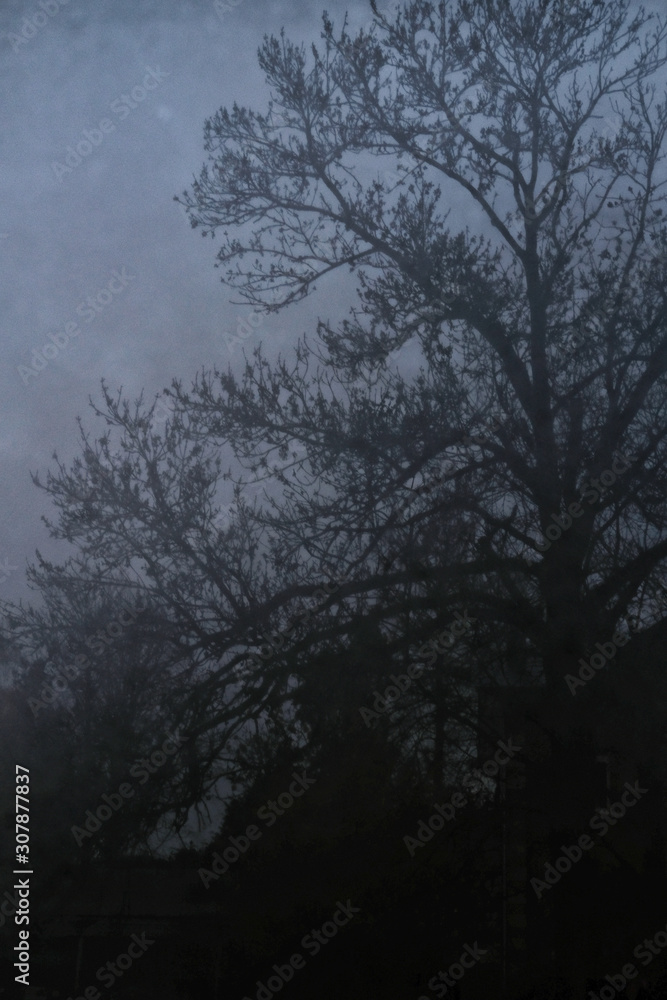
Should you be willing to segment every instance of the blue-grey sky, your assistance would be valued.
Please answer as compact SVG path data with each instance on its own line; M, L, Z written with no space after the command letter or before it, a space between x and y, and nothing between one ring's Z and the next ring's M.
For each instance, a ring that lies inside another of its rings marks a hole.
M88 396L99 398L101 377L134 399L143 389L150 398L176 376L187 382L203 367L242 363L240 347L229 357L223 334L234 331L239 310L214 265L217 244L193 231L173 197L188 187L204 161L203 128L205 119L232 102L262 108L269 95L255 56L264 33L278 33L284 25L292 39L318 39L323 6L338 23L348 8L357 27L370 19L369 0L225 0L180 0L3 0L0 10L0 137L2 144L0 235L2 363L0 375L0 599L28 596L24 569L37 547L50 558L64 557L68 550L51 542L39 516L53 514L46 496L31 484L30 473L51 467L54 449L65 461L79 452L77 414L93 434L103 430L88 408ZM341 275L322 285L317 295L277 316L265 317L249 347L261 339L271 351L289 348L303 332L312 332L318 316L334 317L349 305L349 283ZM463 207L461 222L472 218L470 206ZM345 295L336 295L336 282L344 285ZM393 0L383 0L382 9L394 7ZM650 0L655 10L665 0Z
M233 101L262 108L269 96L255 57L264 33L277 33L284 25L293 39L317 39L324 5L337 22L349 7L359 25L370 17L367 1L233 0L226 5L209 0L41 0L4 0L0 13L0 71L4 96L0 112L2 144L0 234L2 343L0 449L0 598L25 595L25 564L37 548L53 557L67 550L51 542L39 515L51 513L48 500L30 481L29 473L51 466L54 448L65 459L78 452L76 415L94 432L98 427L86 404L90 394L98 398L101 377L133 397L143 389L151 396L177 376L187 380L203 366L229 363L223 332L235 330L238 311L213 264L218 244L192 230L173 197L187 187L204 162L203 127L206 117ZM256 339L285 347L328 311L326 293L283 315L264 318ZM232 362L240 363L242 349L236 346Z
M51 542L39 515L52 513L46 496L31 484L29 472L48 469L54 449L66 460L78 452L77 414L91 431L102 430L86 405L90 394L99 399L100 378L134 398L143 389L150 397L178 376L187 381L201 368L231 361L223 334L234 331L239 312L213 263L218 244L192 230L173 197L188 187L204 161L203 128L205 118L234 101L261 109L269 95L255 53L265 33L278 33L283 26L294 40L318 39L324 6L337 23L348 9L356 27L370 20L370 0L52 0L4 0L0 10L0 70L4 99L0 108L2 151L0 228L2 364L0 371L0 598L25 595L24 566L37 547L53 558L67 551ZM303 331L312 331L317 317L338 315L350 297L336 294L336 277L322 287L316 296L280 315L264 318L249 348L261 339L272 350L289 347ZM231 362L240 364L242 348L236 347ZM664 0L650 0L648 7L658 11ZM381 9L392 10L395 0L382 0ZM49 360L34 360L45 349Z

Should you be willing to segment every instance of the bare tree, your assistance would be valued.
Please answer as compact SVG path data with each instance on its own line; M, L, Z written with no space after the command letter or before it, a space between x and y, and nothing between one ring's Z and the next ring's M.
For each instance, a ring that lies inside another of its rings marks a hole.
M667 114L652 82L665 67L667 27L622 1L413 4L354 37L325 18L322 45L310 53L283 38L266 40L259 58L273 92L269 111L221 110L205 127L211 161L184 201L204 234L224 231L219 264L244 301L273 310L287 306L339 268L352 268L359 281L359 303L339 329L321 323L317 342L301 341L293 358L270 365L259 349L240 374L204 371L190 389L176 382L169 393L173 415L156 431L151 408L108 393L97 413L111 428L94 443L83 433L82 455L69 469L59 464L44 485L61 512L53 534L74 543L80 551L64 568L41 565L34 580L44 590L117 584L120 570L137 572L181 683L195 737L210 736L209 780L233 768L233 742L266 713L299 714L298 690L331 688L333 665L343 662L363 622L374 648L339 704L372 707L374 694L417 661L427 665L394 707L390 729L410 759L431 768L435 784L466 755L477 722L474 693L481 681L545 680L552 690L567 692L564 679L631 615L638 630L663 617L658 597L663 565L666 333L662 164ZM457 617L467 623L454 644L437 638ZM397 363L395 351L410 341L413 365ZM452 217L459 205L471 214L467 226Z
M456 564L457 592L482 621L515 626L542 659L547 682L558 686L595 641L609 637L628 613L645 625L662 615L655 601L664 561L665 315L664 143L667 114L656 83L665 66L666 24L621 0L603 4L544 2L408 4L392 21L378 14L373 28L354 37L325 18L322 46L309 52L283 38L266 40L259 58L273 92L268 112L223 108L205 125L210 162L184 199L194 223L210 234L225 230L218 257L227 281L250 303L294 301L338 267L352 267L360 278L360 305L338 331L322 325L327 369L360 377L372 370L378 389L368 407L378 424L384 416L400 444L390 458L390 443L368 419L363 439L375 482L377 526L388 524L383 501L420 475L427 481L435 463L450 458L457 470L438 499L477 535L477 552ZM238 394L226 378L204 398L207 409L224 414L221 431L255 425L257 438L279 427L306 438L294 417L294 386L281 371L265 396L260 366ZM412 382L392 378L385 359L410 337L416 341L428 368ZM461 461L460 440L471 422L491 419L493 429ZM452 567L436 544L425 561L432 579L451 579ZM454 204L464 205L477 229L449 221ZM327 526L332 537L343 530L338 510ZM360 503L349 520L358 528Z

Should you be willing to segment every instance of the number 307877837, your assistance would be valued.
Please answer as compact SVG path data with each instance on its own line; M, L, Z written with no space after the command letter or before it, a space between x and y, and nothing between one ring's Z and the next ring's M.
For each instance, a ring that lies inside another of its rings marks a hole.
M16 769L16 862L23 864L28 864L29 846L29 769L17 764Z

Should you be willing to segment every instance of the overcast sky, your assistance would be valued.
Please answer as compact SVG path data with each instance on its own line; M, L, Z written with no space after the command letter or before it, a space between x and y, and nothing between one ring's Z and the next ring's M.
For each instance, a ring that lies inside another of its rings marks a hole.
M278 33L283 25L293 39L318 40L323 6L338 23L349 9L356 27L370 18L369 0L227 0L229 11L217 0L66 0L4 0L0 9L0 67L4 96L0 111L2 144L0 245L4 363L1 368L0 477L0 598L25 595L25 565L37 546L50 557L65 556L66 549L51 542L39 515L51 513L47 498L30 482L30 472L48 469L54 449L66 460L78 452L77 414L94 434L102 429L88 409L88 396L99 398L100 378L134 398L143 390L151 396L177 376L187 381L201 368L231 361L223 333L234 330L239 313L213 264L218 245L192 229L172 197L187 188L204 161L203 126L206 118L232 101L263 109L269 96L255 57L264 33ZM302 332L312 332L317 316L331 316L348 297L334 294L336 278L316 296L282 314L264 318L256 336L273 350L289 346ZM232 363L241 364L241 349L236 347ZM393 9L394 0L383 0L381 9ZM68 146L83 152L78 163ZM34 360L44 347L49 360ZM86 301L97 300L97 312Z
M232 101L263 108L269 95L255 57L263 35L285 28L293 39L318 39L324 5L337 22L348 7L359 25L371 16L362 0L356 5L340 0L231 0L227 13L210 0L42 0L4 0L0 12L0 71L3 85L0 237L3 351L0 438L0 598L25 595L25 564L37 548L53 557L66 549L52 544L39 516L51 510L46 497L30 482L30 472L50 467L54 449L65 459L78 452L77 414L93 432L99 428L88 408L88 396L98 397L101 377L134 398L143 388L151 396L177 376L187 380L202 367L231 360L222 334L235 328L238 312L213 263L218 244L192 230L173 197L189 185L204 161L203 130L205 118ZM327 313L325 296L263 322L256 339L285 347L312 326L316 315ZM35 354L47 345L48 362L36 376ZM100 294L96 312L85 300ZM78 164L67 147L84 154ZM241 350L236 347L232 362L240 364Z

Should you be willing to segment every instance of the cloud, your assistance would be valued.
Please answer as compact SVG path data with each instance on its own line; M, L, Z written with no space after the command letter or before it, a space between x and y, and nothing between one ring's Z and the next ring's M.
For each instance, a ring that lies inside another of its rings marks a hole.
M7 0L0 12L0 78L11 98L3 108L3 126L14 140L6 145L1 187L0 256L5 272L2 324L4 355L0 376L3 436L3 475L0 481L0 553L31 557L38 546L50 558L63 557L64 547L48 540L39 516L51 511L42 494L32 485L29 472L49 466L54 448L64 459L78 452L76 414L86 415L89 395L99 398L100 377L136 396L145 387L149 396L179 376L187 381L203 366L219 362L220 331L236 327L238 311L214 266L215 247L190 228L172 197L187 187L204 162L203 131L204 120L225 104L265 105L268 95L255 55L264 33L286 28L295 38L318 38L322 9L303 0L242 0L220 22L212 0L147 0L103 0L93 5L71 0L15 52L7 37L38 9L37 0ZM62 349L28 391L15 374L33 347L48 343L48 334L61 329L84 298L97 292L114 269L125 266L138 276L131 289L91 324L72 350ZM260 336L276 351L316 324L316 307L309 302L292 311L289 325L282 316L266 317ZM61 182L50 165L105 117L113 118L117 128ZM158 65L171 75L122 121L109 112L110 103L142 83L147 67ZM26 594L23 568L4 587ZM336 2L326 4L337 20L347 5Z

